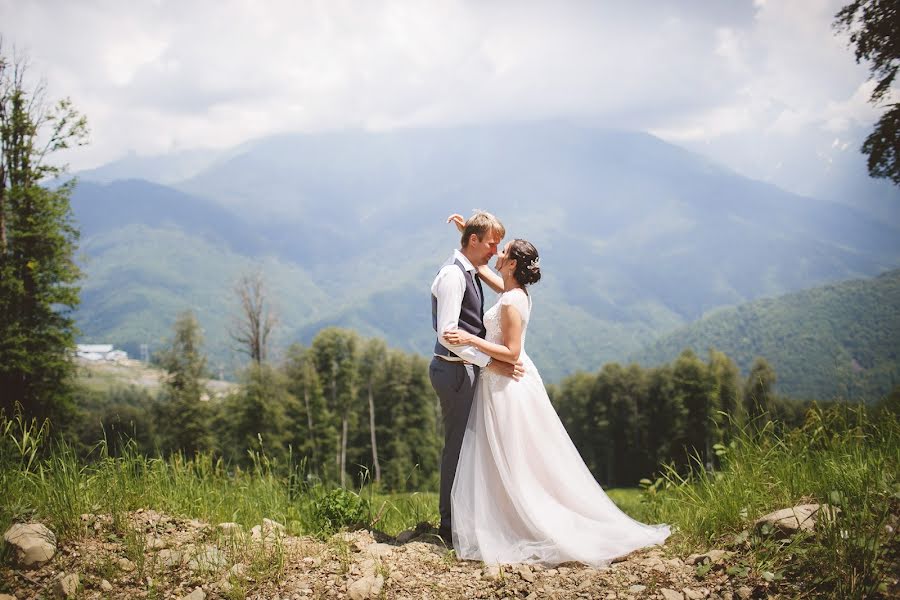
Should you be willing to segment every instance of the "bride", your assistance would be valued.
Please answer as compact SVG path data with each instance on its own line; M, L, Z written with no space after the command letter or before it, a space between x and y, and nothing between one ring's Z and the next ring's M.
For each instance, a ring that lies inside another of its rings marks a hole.
M521 359L526 373L519 382L482 368L465 434L451 497L453 521L452 541L458 557L492 563L530 563L553 564L576 561L599 567L608 565L613 559L643 547L663 543L670 533L667 525L644 525L619 510L597 483L579 455L550 402L539 373L525 351L526 334L533 303L525 287L541 280L538 252L528 241L517 239L508 243L495 264L499 276L485 266L478 271L481 278L501 294L498 302L484 314L486 340L457 329L443 333L449 344L472 344L495 359L514 363ZM455 215L448 220L458 223L463 219Z

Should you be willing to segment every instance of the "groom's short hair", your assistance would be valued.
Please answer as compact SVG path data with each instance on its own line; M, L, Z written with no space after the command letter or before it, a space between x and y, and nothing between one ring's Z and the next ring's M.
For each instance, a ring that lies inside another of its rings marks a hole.
M502 223L493 214L483 211L476 211L475 214L466 221L462 234L461 241L461 247L466 248L472 234L476 234L479 241L483 240L485 235L492 232L497 234L502 239L505 235L505 229Z

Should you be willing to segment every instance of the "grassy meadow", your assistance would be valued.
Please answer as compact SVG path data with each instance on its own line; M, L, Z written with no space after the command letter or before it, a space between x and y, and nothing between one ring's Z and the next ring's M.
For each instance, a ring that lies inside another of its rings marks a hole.
M898 541L896 532L900 513L900 426L896 415L885 410L875 417L863 407L838 406L827 410L810 409L803 428L780 433L771 423L760 431L744 430L727 444L717 445L718 467L682 472L664 466L658 479L644 481L641 489L612 489L607 493L626 513L644 522L673 524L674 533L666 547L680 557L717 547L734 551L729 576L762 578L790 594L857 598L897 594ZM306 476L302 460L278 464L261 454L253 454L252 469L232 468L207 453L189 457L151 458L129 449L119 456L111 456L101 441L86 462L70 448L51 438L45 425L8 418L0 423L0 489L4 490L0 511L0 527L16 521L38 520L48 525L63 541L84 535L81 513L109 514L115 520L131 510L146 508L214 523L233 521L249 528L268 517L286 525L290 533L324 537L342 529L365 527L393 535L423 522L438 523L437 494L429 492L386 494L364 479L351 490L329 487ZM828 503L840 509L833 518L820 522L816 531L780 540L770 531L754 529L753 521L764 513L806 502Z

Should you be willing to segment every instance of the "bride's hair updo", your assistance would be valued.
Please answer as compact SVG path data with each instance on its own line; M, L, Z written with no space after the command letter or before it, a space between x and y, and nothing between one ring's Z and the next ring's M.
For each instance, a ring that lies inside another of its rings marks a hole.
M513 274L516 281L524 286L530 285L538 282L541 278L540 262L538 253L534 245L527 241L522 239L516 239L510 244L506 259L516 261L516 268Z

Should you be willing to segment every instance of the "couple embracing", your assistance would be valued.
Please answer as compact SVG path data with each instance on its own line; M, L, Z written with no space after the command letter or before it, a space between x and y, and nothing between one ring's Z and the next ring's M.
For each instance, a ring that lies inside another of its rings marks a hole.
M527 287L542 278L537 248L518 238L500 247L506 231L496 216L478 210L467 222L458 214L449 218L461 232L461 246L439 270L431 288L433 325L438 336L428 374L441 403L445 438L441 461L440 504L440 537L451 542L459 558L496 563L529 563L552 564L574 561L600 567L638 548L662 543L669 534L668 526L640 524L618 509L596 482L574 446L550 402L539 373L525 351L525 339L533 305ZM500 294L498 301L485 312L485 286ZM495 273L487 264L496 255Z

